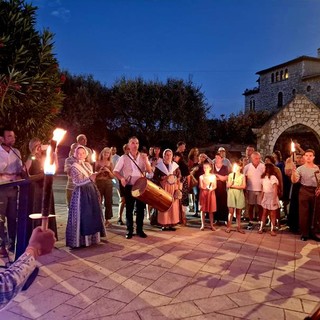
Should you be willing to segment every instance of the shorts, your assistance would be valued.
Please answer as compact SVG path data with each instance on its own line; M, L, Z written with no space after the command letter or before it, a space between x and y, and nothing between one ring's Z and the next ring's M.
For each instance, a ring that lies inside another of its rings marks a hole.
M251 205L261 205L262 197L262 191L254 191L246 190L246 199L248 204Z

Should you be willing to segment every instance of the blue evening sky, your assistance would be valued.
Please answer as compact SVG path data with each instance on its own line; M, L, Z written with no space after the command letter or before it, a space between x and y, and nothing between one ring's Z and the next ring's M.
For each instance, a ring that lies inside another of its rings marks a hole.
M290 60L302 55L315 56L320 45L320 0L315 0L33 0L33 4L39 7L37 14L37 29L47 28L55 34L55 52L61 68L66 69L73 74L91 74L103 84L110 86L121 77L131 78L142 77L146 80L155 80L166 81L167 77L187 79L191 78L194 84L201 87L209 104L212 108L210 116L218 117L222 114L238 113L244 109L244 98L242 94L246 88L255 88L257 77L256 72Z

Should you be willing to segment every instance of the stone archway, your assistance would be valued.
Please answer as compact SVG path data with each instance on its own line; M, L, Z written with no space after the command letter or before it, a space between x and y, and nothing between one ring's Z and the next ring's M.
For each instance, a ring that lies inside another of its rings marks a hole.
M264 156L273 152L276 142L280 135L288 129L297 125L304 125L315 135L320 145L320 109L307 98L303 95L296 95L295 98L270 119L259 129L252 129L257 136L257 150Z

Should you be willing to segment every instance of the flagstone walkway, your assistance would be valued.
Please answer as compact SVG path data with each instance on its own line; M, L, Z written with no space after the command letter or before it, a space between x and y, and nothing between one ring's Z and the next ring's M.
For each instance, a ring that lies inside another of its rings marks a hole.
M302 242L298 236L285 231L279 232L275 238L266 233L259 235L256 230L248 231L244 235L236 232L224 233L225 226L214 232L208 229L200 232L198 219L189 217L190 227L178 228L176 232L162 230L150 226L147 221L145 230L149 238L143 239L136 236L129 240L125 239L125 226L116 226L116 219L113 219L113 226L109 228L107 238L99 245L87 248L71 250L65 247L64 236L67 214L65 205L57 203L56 207L60 238L52 254L42 257L39 275L28 290L18 295L6 309L0 312L0 320L41 319L46 320L75 319L79 320L96 319L132 320L157 319L186 319L190 320L213 319L225 320L238 319L286 319L290 320L303 319L317 306L320 300L320 244L314 241Z

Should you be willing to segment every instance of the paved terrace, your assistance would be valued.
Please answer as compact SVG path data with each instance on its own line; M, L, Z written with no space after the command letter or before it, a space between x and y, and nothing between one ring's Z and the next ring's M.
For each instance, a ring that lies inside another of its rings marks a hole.
M133 237L130 241L125 239L125 227L114 224L108 231L107 238L99 245L87 248L71 250L65 247L64 235L67 217L66 207L63 203L63 179L55 179L56 208L59 230L59 240L53 253L40 259L40 274L30 288L16 297L14 301L0 314L0 319L10 320L17 319L43 319L47 320L74 319L80 320L95 319L128 319L132 320L145 319L217 319L221 320L242 319L303 319L318 305L320 298L320 254L319 245L316 241L301 242L298 236L285 231L280 232L276 238L266 233L259 235L256 230L248 231L243 235L236 232L224 233L224 226L214 233L208 229L203 232L199 230L200 220L189 217L189 227L180 228L175 232L164 232L150 226L147 221L145 228L148 238Z

